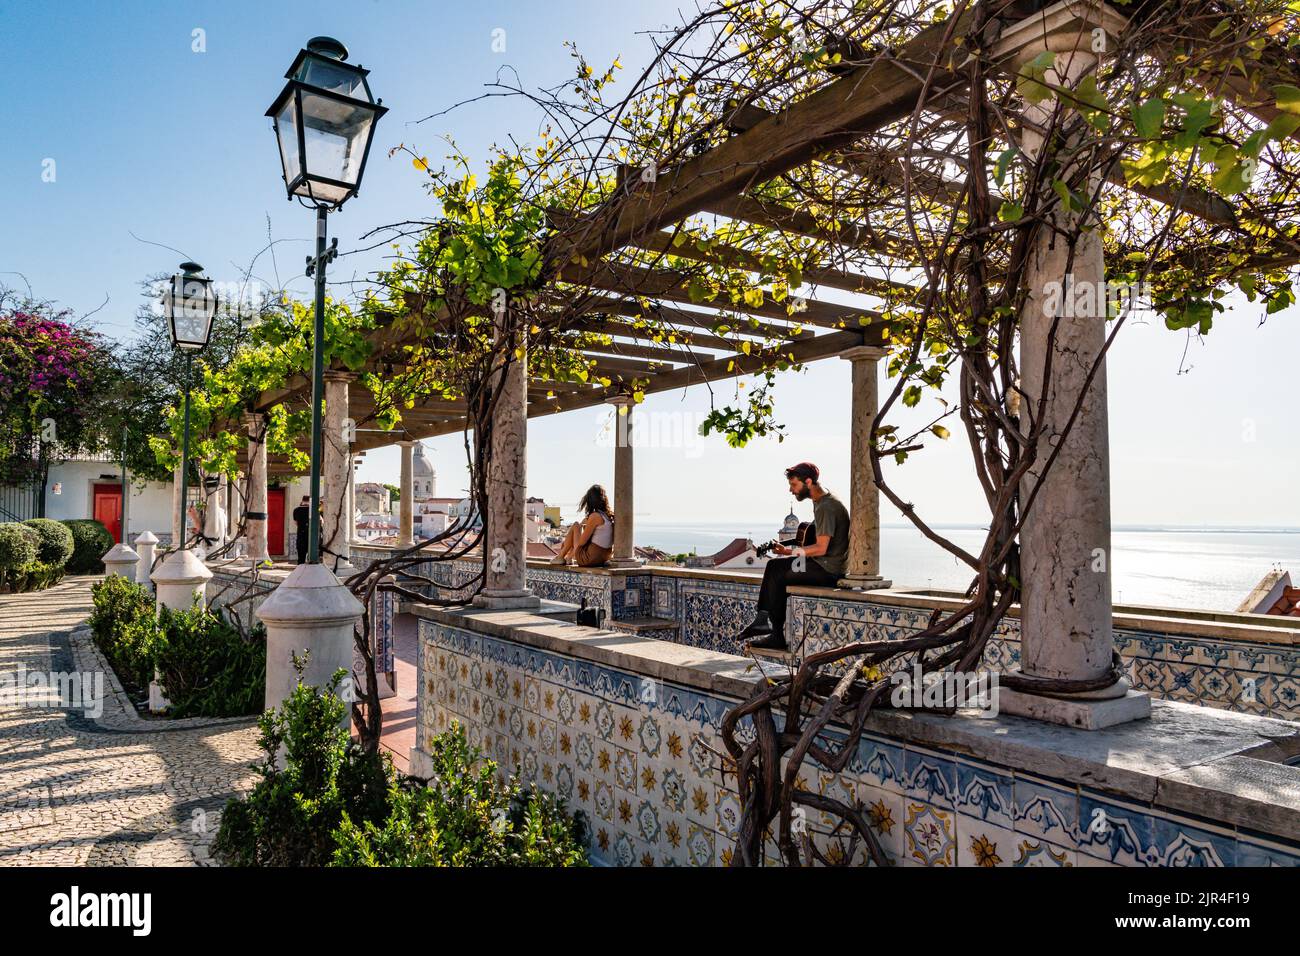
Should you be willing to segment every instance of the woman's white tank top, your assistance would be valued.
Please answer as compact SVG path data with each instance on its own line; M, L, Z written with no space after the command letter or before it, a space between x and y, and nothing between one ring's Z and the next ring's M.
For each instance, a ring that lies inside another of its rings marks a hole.
M596 545L603 548L612 548L613 534L613 519L603 511L592 512L599 515L603 520L602 524L598 526L592 535L591 542Z

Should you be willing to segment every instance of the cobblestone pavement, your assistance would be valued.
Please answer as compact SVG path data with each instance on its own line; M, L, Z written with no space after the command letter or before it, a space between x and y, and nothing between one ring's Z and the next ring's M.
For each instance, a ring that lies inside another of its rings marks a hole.
M98 578L74 577L44 592L0 596L0 717L0 865L211 865L207 851L227 798L251 786L256 778L249 767L258 757L257 730L251 718L217 721L140 719L81 626L91 612L91 585ZM15 676L52 673L103 673L102 708L70 708L37 692L13 693Z

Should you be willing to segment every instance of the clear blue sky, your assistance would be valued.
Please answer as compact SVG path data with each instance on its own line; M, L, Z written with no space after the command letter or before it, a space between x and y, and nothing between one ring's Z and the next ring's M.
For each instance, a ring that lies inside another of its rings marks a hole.
M469 155L482 158L495 140L533 138L540 118L522 101L491 100L418 125L416 121L484 91L499 69L513 67L526 87L559 82L573 69L563 41L573 39L595 64L620 56L630 72L649 57L649 39L638 33L678 19L674 0L436 3L386 0L58 3L6 0L0 16L0 60L5 66L4 136L0 146L0 281L50 297L83 315L109 301L91 320L109 336L130 336L140 280L194 257L216 278L235 279L268 240L268 218L280 279L306 295L302 264L312 232L312 215L284 199L273 135L264 116L298 47L314 34L336 35L372 72L372 88L392 110L381 123L361 195L330 220L344 252L374 226L430 214L430 205L407 158L386 159L386 149L405 141L435 160L445 152L438 137L449 133ZM1187 338L1157 325L1135 326L1123 332L1109 367L1114 521L1124 524L1299 526L1296 380L1300 351L1295 309L1256 328L1257 310L1246 309L1220 321L1205 343L1190 343L1187 374L1178 375ZM818 460L831 486L848 490L848 363L830 360L782 380L777 401L790 438L734 451L712 437L637 452L639 520L756 521L783 514L788 502L780 469L798 459ZM583 411L536 421L530 429L530 491L570 509L592 480L612 484L612 451L598 443L599 413ZM964 444L957 436L907 463L901 484L924 513L945 521L980 521L983 513ZM709 404L706 389L651 397L642 411L669 430L689 429ZM458 437L429 443L444 495L466 485ZM396 454L371 452L361 472L366 479L397 481ZM332 277L362 276L380 261L374 255L341 257ZM274 283L276 272L268 253L256 270ZM491 51L495 29L505 30L506 52ZM202 30L207 52L193 53L194 31ZM42 181L47 159L55 161L55 182ZM131 237L181 249L183 256ZM734 386L715 385L721 398Z

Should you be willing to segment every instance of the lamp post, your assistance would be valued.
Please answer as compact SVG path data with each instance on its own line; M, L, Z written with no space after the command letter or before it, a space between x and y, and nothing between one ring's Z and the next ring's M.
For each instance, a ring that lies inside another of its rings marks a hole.
M187 548L187 487L193 354L208 345L217 302L211 279L202 275L202 266L193 262L185 262L180 265L181 272L175 275L162 298L168 318L173 346L184 352L186 359L185 397L180 488L181 516L181 535L180 550ZM125 483L125 466L122 479Z
M345 62L349 51L340 41L327 37L315 37L300 51L287 72L285 86L268 111L278 142L287 197L316 208L316 254L307 258L307 275L315 279L312 391L312 422L308 564L319 563L323 375L324 303L326 266L337 255L337 239L326 248L326 216L358 192L377 119L388 110L371 96L365 68Z
M354 647L354 629L365 608L320 560L320 477L322 465L322 424L325 269L335 256L337 241L326 250L326 216L358 192L377 119L387 110L371 96L364 68L346 62L347 50L338 40L317 36L300 51L286 74L287 83L267 113L274 123L287 195L316 210L316 255L307 259L307 274L315 279L312 390L312 439L307 563L295 568L255 612L267 627L266 707L279 706L301 680L304 685L323 687L338 668L351 672ZM305 648L310 652L300 676L295 668L294 659ZM345 714L342 725L350 726L351 714Z

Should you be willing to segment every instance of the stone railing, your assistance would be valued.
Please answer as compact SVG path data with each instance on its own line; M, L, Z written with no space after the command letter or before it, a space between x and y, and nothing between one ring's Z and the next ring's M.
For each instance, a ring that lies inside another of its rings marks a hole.
M1114 618L1116 642L1133 685L1157 697L1284 719L1300 719L1300 619L1119 605ZM660 638L696 648L731 654L743 652L733 636L751 619L760 581L755 574L655 567L627 570L563 568L531 561L527 572L528 586L543 599L603 608L611 625L647 616L671 622L675 626L653 632ZM854 641L905 638L924 627L933 609L957 607L954 595L944 592L898 589L861 592L822 588L793 588L786 627L793 647L807 650ZM1014 608L986 649L985 665L1000 670L1019 665L1020 653L1018 610ZM460 585L472 579L481 566L475 560L424 563L417 572L449 585ZM352 560L358 567L391 553L390 549L354 546ZM399 608L391 597L375 612L374 629L381 634Z
M1300 769L1283 762L1300 754L1300 724L1157 701L1150 719L1097 731L1082 731L1013 717L941 716L884 711L874 716L845 774L805 768L810 787L861 804L889 861L901 865L1060 866L1300 865ZM730 860L740 808L733 775L723 774L720 723L725 712L750 693L758 676L750 659L619 632L565 624L537 613L418 608L420 685L413 773L427 772L426 742L456 722L507 771L557 794L589 817L596 861L621 865L723 865ZM803 821L824 852L837 853L826 832L828 821L815 812Z

